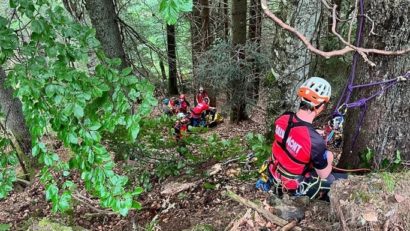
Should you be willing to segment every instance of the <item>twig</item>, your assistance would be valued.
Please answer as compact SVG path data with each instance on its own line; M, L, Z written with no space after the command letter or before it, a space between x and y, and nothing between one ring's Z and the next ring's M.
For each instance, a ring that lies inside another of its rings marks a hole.
M383 231L388 231L389 226L390 222L390 218L388 218L384 224L383 227Z
M24 184L25 186L29 186L31 183L31 182L20 178L16 178L16 182Z
M231 228L225 230L235 231L238 230L239 226L247 219L249 219L251 211L251 209L248 209L244 215L238 220L235 221L235 220L232 221L233 223Z
M280 231L288 231L295 227L297 223L296 221L293 221L289 223L281 228Z
M344 215L340 206L341 205L337 206L337 211L340 217L341 223L342 223L342 227L343 231L350 231L350 230L347 225L345 220Z
M78 194L76 195L72 195L73 198L79 202L80 202L86 206L87 207L91 209L100 214L109 215L117 215L117 213L104 210L96 208L96 207L84 200L77 196Z
M226 194L226 195L232 199L244 205L253 209L264 216L269 221L280 226L286 226L288 223L288 221L274 215L270 212L254 203L241 197L233 192L227 189ZM298 231L303 229L299 227L295 226L293 229Z

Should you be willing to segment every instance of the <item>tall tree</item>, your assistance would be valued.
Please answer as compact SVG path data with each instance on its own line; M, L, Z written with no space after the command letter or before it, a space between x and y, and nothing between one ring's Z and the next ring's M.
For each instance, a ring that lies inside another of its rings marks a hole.
M170 95L176 95L178 94L177 81L177 77L176 48L175 27L175 25L171 25L167 24L166 28L167 34L167 53L168 57L169 73L169 81L168 90Z
M359 153L366 151L367 148L371 149L375 155L375 164L379 166L384 159L391 160L395 158L397 150L401 153L403 159L410 160L410 122L409 118L410 110L410 88L409 79L407 82L399 83L392 87L381 95L368 102L362 109L366 111L366 116L363 121L360 133L352 148L352 144L357 128L360 109L353 109L348 112L344 135L345 141L342 157L340 161L340 165L345 166L356 166L360 164ZM364 35L369 35L364 38L363 47L375 48L385 50L401 50L409 47L410 29L410 6L407 0L392 1L384 0L378 1L366 1L364 9L367 16L373 20L378 35L370 35L371 26L367 26ZM374 55L369 55L369 59L375 63L375 67L370 66L362 60L359 61L356 73L356 84L360 84L381 81L402 75L406 72L410 71L410 55L398 56L397 57ZM353 92L353 100L370 96L382 87L378 85L379 89L371 88Z
M211 34L210 15L210 9L209 0L194 0L193 3L194 3L192 12L191 31L192 53L193 79L194 77L195 82L200 82L203 87L208 91L211 103L211 106L216 106L216 95L213 87L202 80L197 81L200 76L198 74L197 68L199 64L199 58L204 52L208 51L212 43L213 39L213 35Z
M256 48L256 52L260 52L261 39L262 27L262 11L261 4L260 0L250 0L249 15L248 35L248 39ZM255 58L249 61L253 63L253 85L252 94L254 99L257 100L259 94L260 72L260 68Z
M308 77L309 72L311 71L310 66L312 59L312 55L301 41L294 38L292 34L284 33L281 27L275 26L274 28L272 52L274 66L272 68L272 72L276 80L270 90L269 97L268 110L269 117L267 122L270 126L274 118L286 111L291 110L296 110L298 104L296 92L296 88L298 84ZM289 1L285 4L280 6L280 15L283 21L287 22L303 34L310 40L316 40L316 31L319 25L321 14L321 1Z
M192 58L193 78L196 79L197 75L198 56L200 55L202 47L201 40L201 29L202 21L201 16L200 1L198 0L193 0L193 6L192 10L190 23L191 23L190 27L191 33Z
M237 60L245 60L245 55L244 46L246 43L247 35L246 30L247 4L247 0L232 0L232 44L234 48L234 58ZM237 73L237 77L232 80L232 85L234 90L229 97L232 102L230 118L232 122L238 122L244 120L248 118L246 111L246 89L243 89L245 78L241 73Z
M101 42L103 49L107 56L111 58L120 58L122 62L121 67L122 68L129 66L123 46L116 12L113 0L86 0L86 8L90 16L92 24L96 31L96 35L97 39Z
M229 4L228 0L223 0L223 4L224 10L223 9L224 14L223 12L224 18L223 16L224 20L224 38L227 40L229 36L229 14L228 10L229 8Z
M213 36L211 35L210 20L210 9L209 0L200 0L201 8L202 8L201 13L201 34L203 39L202 40L202 49L200 50L204 51L208 50L208 49L212 42Z

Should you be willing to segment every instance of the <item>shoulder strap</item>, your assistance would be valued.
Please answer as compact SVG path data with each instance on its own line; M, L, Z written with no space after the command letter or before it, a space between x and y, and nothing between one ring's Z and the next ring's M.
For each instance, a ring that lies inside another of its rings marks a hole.
M293 122L293 119L295 115L296 114L287 112L282 115L290 114L289 115L288 126L287 126L282 142L278 142L282 149L283 149L290 159L299 164L309 164L309 162L304 162L297 159L287 150L286 143L289 136L290 130L295 127L299 126L303 126L305 125L301 122Z

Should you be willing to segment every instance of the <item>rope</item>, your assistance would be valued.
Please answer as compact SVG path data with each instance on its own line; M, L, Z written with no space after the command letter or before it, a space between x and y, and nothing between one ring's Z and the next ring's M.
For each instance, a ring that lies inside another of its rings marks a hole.
M346 173L351 172L371 172L371 169L366 168L350 169L346 169L340 168L333 166L332 166L334 171L335 169L338 172L344 172Z
M357 64L360 54L356 51L353 58L352 62L352 66L348 80L348 82L337 104L333 113L333 117L340 116L344 116L347 109L356 107L360 107L360 113L355 132L351 144L350 151L352 151L354 147L362 125L366 114L367 108L367 102L380 95L398 83L410 79L410 71L407 71L404 75L388 80L371 83L357 85L353 85L354 80L356 76L356 72ZM353 90L363 88L371 87L373 86L382 86L382 89L381 89L372 95L368 97L364 97L358 100L349 103ZM360 48L363 38L364 24L365 20L364 11L364 0L360 0L360 14L359 27L356 33L356 46ZM343 112L340 111L343 109Z

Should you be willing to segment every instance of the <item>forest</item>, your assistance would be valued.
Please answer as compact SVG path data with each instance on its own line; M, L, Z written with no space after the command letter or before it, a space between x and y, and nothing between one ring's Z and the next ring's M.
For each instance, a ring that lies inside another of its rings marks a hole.
M410 116L410 0L87 0L0 0L0 230L187 230L198 231L231 230L410 230ZM332 185L310 197L300 189L309 177L317 177L320 189L326 181ZM287 171L290 162L303 167L303 173ZM295 189L287 188L283 176L298 182ZM348 178L330 182L327 177L342 174ZM308 156L305 164L297 154L300 150ZM286 128L280 129L280 118L287 117ZM308 136L300 135L306 127ZM282 158L289 159L285 168Z

